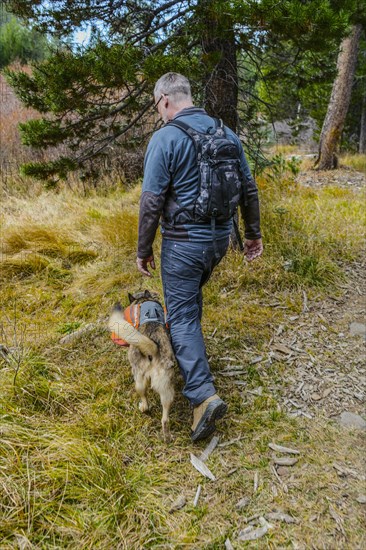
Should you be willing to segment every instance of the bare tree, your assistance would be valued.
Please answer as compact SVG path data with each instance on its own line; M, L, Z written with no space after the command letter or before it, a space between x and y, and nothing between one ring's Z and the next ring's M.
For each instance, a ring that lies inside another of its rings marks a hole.
M362 24L357 24L352 27L351 33L344 39L341 44L337 62L337 75L334 82L326 116L324 121L320 138L319 149L319 154L316 164L319 170L325 170L337 168L337 158L336 154L338 150L341 136L349 106L357 61L358 49L362 28Z

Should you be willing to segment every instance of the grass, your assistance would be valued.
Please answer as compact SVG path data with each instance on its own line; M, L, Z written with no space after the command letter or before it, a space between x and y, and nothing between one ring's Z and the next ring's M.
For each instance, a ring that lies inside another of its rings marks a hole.
M349 167L364 173L366 173L366 155L364 154L346 154L341 156L340 161L342 165L345 165Z
M205 289L204 333L219 392L229 403L231 414L222 422L221 439L243 438L214 452L207 463L218 479L214 483L202 478L189 464L190 451L198 455L205 444L192 445L189 438L190 411L179 390L171 418L174 443L165 446L160 437L160 405L153 394L151 416L142 416L139 410L125 351L113 345L104 327L107 314L117 298L126 304L128 291L145 287L161 293L160 277L141 279L135 268L139 187L127 193L113 192L102 197L91 195L83 199L64 191L57 195L44 192L33 198L11 196L1 204L0 219L1 249L0 281L2 297L1 342L13 350L9 358L0 362L0 548L21 548L222 549L228 536L236 548L361 548L363 533L360 513L351 500L360 492L357 479L340 479L332 465L333 461L361 465L363 451L356 433L343 434L341 446L339 428L318 418L310 422L286 416L270 384L285 385L288 366L278 361L265 372L250 361L254 354L260 354L283 319L283 308L295 315L301 311L304 289L310 298L338 292L344 264L360 257L363 244L363 198L350 190L298 188L286 174L279 180L260 178L265 257L248 265L237 252L229 252ZM299 524L275 524L266 537L254 543L236 543L237 532L246 526L245 517L280 509L301 519ZM270 440L302 450L295 476L287 478L288 493L275 481L270 469ZM226 355L245 367L246 390L219 374ZM92 330L67 344L60 344L61 337L92 321ZM168 513L173 501L183 492L188 504L179 512ZM342 517L345 534L337 532L330 510ZM244 496L251 497L248 507L240 512L235 505ZM196 509L192 503L198 484L202 484L202 495ZM259 479L258 492L252 494L255 471ZM346 492L348 509L337 503ZM247 393L261 386L262 395Z

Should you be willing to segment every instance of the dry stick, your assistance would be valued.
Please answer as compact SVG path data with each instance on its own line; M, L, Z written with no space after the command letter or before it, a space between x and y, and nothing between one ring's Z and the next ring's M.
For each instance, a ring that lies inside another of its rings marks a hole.
M264 536L272 526L262 517L259 518L259 519L261 527L260 527L256 529L251 529L249 530L245 529L239 533L238 540L241 541L245 541L256 540Z
M300 453L298 450L294 449L275 444L276 443L269 443L268 445L272 450L276 451L290 454L294 454L299 455Z
M291 466L295 465L298 461L298 459L297 458L285 457L274 457L274 462L276 465L283 466Z
M278 481L282 487L284 492L286 492L287 494L288 490L287 485L283 482L277 472L275 467L272 465L271 464L271 469L275 476Z
M245 439L245 436L241 436L225 442L219 444L218 446L221 448L226 447L242 440Z
M309 311L308 304L307 306L308 302L307 296L305 291L303 291L303 306L302 313L305 313Z
M284 522L288 524L295 524L300 523L298 519L291 516L282 512L269 512L271 513L266 513L266 518L269 520L280 521Z
M231 543L230 539L226 539L225 544L225 550L234 550L234 549Z
M196 493L193 504L194 508L195 507L197 506L201 491L202 488L201 485L198 485Z
M202 462L205 462L209 456L211 454L218 444L219 440L219 437L215 436L214 436L209 443L202 453L199 458Z
M254 485L253 492L256 493L258 489L258 485L259 481L258 477L258 473L257 470L254 474Z
M82 327L71 333L61 338L59 342L63 344L67 343L77 338L81 337L81 336L90 332L98 326L96 323L90 323Z

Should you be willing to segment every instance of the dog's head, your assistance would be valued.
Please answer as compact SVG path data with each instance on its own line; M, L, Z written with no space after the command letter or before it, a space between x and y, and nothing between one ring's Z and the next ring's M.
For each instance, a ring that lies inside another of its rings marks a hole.
M129 303L132 304L142 303L148 301L152 301L160 303L158 295L154 293L150 293L149 289L144 291L140 292L134 294L128 293Z

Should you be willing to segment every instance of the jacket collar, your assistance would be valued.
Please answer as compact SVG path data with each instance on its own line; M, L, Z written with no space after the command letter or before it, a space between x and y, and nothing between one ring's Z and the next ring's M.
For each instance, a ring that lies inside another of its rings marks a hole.
M202 114L207 115L207 111L206 113L205 109L196 107L192 106L194 107L189 107L182 109L176 113L172 119L170 120L174 120L179 117L187 115L196 114Z

